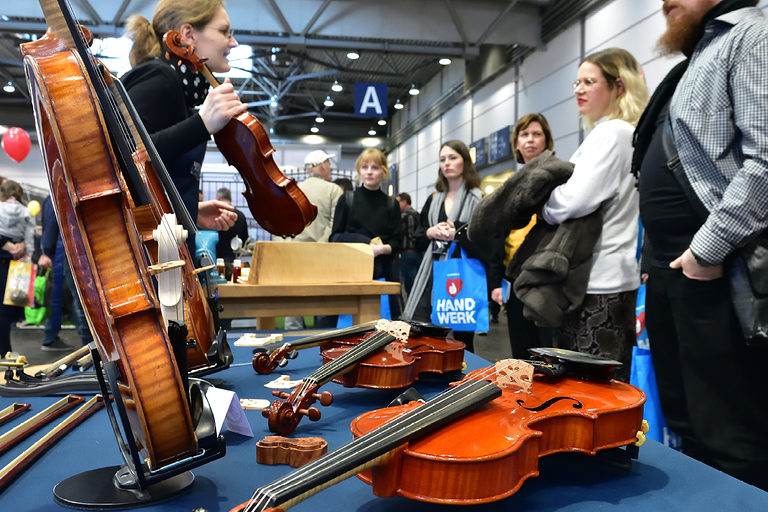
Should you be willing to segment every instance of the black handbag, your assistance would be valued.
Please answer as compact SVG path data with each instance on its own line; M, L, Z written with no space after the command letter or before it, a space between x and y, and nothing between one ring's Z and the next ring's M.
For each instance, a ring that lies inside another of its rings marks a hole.
M768 347L768 237L764 231L756 238L734 252L724 263L724 274L728 278L733 308L743 334L748 345ZM680 185L694 209L705 222L709 213L693 190L682 168L681 163L674 146L674 140L669 119L667 116L662 139L664 152L667 159L667 166Z

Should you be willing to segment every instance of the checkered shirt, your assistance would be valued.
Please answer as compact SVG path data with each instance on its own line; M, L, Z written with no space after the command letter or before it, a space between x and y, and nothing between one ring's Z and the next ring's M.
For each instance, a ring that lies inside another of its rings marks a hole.
M710 213L707 220L693 238L690 248L700 258L712 264L721 263L729 254L768 227L768 24L759 8L744 8L723 15L706 24L704 35L695 49L686 72L679 83L671 103L670 114L677 149L686 174L695 192Z

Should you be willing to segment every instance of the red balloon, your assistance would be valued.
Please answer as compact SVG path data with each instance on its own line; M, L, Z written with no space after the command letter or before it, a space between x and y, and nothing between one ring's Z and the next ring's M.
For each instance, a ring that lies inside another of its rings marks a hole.
M2 146L7 155L16 162L21 162L29 153L31 146L31 141L28 133L23 129L16 127L12 127L2 136Z

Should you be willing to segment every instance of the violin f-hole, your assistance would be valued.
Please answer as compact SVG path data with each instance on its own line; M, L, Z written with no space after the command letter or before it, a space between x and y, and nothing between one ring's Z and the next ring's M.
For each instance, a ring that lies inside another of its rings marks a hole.
M557 397L548 400L538 406L529 408L524 405L525 401L519 398L516 402L520 407L526 410L534 412L540 412L550 407L555 403L562 400L570 400L574 402L572 406L575 409L579 409L583 408L583 404L578 400L574 398L568 397Z

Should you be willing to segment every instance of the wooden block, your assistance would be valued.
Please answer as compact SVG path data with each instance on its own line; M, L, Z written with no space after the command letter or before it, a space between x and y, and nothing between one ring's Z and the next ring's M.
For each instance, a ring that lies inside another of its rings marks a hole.
M248 284L292 284L355 283L371 281L373 276L373 251L369 244L347 243L286 242L255 242L254 250L248 280Z
M327 442L323 439L319 437L295 438L288 438L280 436L268 436L257 443L257 463L264 464L288 464L293 467L298 467L319 457L327 452Z

